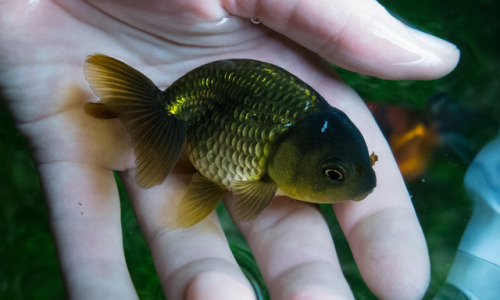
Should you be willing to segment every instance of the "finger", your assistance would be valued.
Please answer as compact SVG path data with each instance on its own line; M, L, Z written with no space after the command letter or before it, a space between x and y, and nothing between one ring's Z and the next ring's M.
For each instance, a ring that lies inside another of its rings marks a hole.
M247 222L235 222L248 242L264 279L267 285L272 299L349 299L354 297L343 275L333 244L329 229L321 213L316 206L286 198L281 197L274 199L270 205L253 221ZM233 215L230 200L227 200L228 211Z
M422 299L427 289L430 278L430 265L424 237L414 213L411 209L400 207L401 208L384 209L363 218L350 230L343 227L354 257L363 278L367 285L376 296L381 299ZM337 208L336 214L350 216L349 212Z
M224 1L224 6L230 13L247 18L258 17L261 23L276 31L281 33L337 65L355 72L366 74L388 79L431 79L441 77L452 71L458 62L459 52L455 46L445 41L408 27L390 15L378 2L371 0L358 0L354 1L334 0L309 1L305 0L287 1L257 1Z
M83 299L138 299L128 272L123 251L120 217L120 205L114 177L111 171L75 163L65 162L43 164L39 166L40 178L46 194L51 225L64 282L68 298Z
M253 289L239 267L229 248L226 238L218 220L215 212L193 227L186 229L178 229L175 224L175 218L178 204L185 192L189 176L179 177L172 175L161 185L148 189L142 189L137 186L133 177L128 173L123 173L122 177L130 196L139 224L152 251L156 269L163 288L168 299L255 299Z
M326 99L335 99L335 104L350 116L352 120L364 135L369 151L377 153L378 159L374 167L377 178L377 186L369 196L360 202L347 202L333 205L337 218L347 239L362 276L370 289L380 298L386 299L409 299L422 297L428 285L430 265L424 237L400 172L389 147L384 137L370 113L364 106L361 99L353 91L343 84L331 82L332 88L323 92Z
M333 205L338 220L347 239L362 276L370 289L381 299L420 299L424 294L428 286L430 266L425 240L400 173L389 149L381 136L377 139L374 132L370 139L380 142L370 142L379 159L374 168L377 175L377 187L367 198L359 202L348 202Z

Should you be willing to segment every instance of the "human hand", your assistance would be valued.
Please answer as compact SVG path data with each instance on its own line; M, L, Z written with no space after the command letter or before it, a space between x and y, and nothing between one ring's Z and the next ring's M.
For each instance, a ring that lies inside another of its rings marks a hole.
M233 258L215 213L189 230L170 230L164 223L170 219L189 179L185 176L171 175L162 185L146 190L140 189L134 182L134 159L128 136L119 121L97 121L84 113L83 104L95 99L83 76L83 60L88 54L103 53L123 60L144 73L162 89L192 68L213 60L236 57L264 60L283 67L310 84L332 104L348 114L364 135L369 149L380 156L375 168L378 176L378 188L363 201L334 204L334 210L350 245L362 275L370 289L380 298L419 298L424 294L429 278L429 263L424 239L403 182L386 142L361 99L332 73L331 69L313 53L350 70L389 79L430 79L442 76L452 70L458 60L458 49L408 28L392 18L374 1L295 1L264 2L240 1L172 1L151 1L28 1L5 1L1 4L0 85L20 130L28 137L46 194L52 228L67 292L71 298L126 299L137 297L127 270L122 245L118 194L112 170L118 170L129 193L139 224L152 251L160 280L169 299L253 299L253 291ZM308 204L277 197L255 221L237 224L250 245L273 299L304 298L352 298L352 294L342 274L328 227L320 213ZM259 17L261 24L255 25L250 22L250 17Z

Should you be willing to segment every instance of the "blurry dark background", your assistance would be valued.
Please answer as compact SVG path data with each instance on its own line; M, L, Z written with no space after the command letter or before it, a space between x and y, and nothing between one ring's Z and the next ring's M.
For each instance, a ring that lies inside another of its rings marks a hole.
M500 62L499 47L500 25L498 21L500 2L492 0L386 0L380 2L397 17L410 25L449 40L457 45L462 52L461 62L455 71L443 79L425 82L403 81L387 81L338 70L347 82L370 104L389 140L394 139L396 150L401 152L401 166L405 160L424 167L407 177L408 188L425 234L431 256L432 278L426 298L431 299L444 283L462 233L471 213L471 203L464 191L463 177L469 162L481 147L498 133L500 116ZM0 102L0 299L60 299L64 297L42 193L34 165L30 158L26 141L17 131L4 103ZM133 279L141 299L162 299L162 291L155 273L151 256L138 228L126 196L122 191L122 217L126 257ZM349 249L330 209L322 207L329 220L346 276L357 299L375 299L364 284L351 257ZM267 295L248 247L232 224L223 208L219 207L219 212L237 259L264 299ZM395 142L404 140L414 129L417 137L403 146ZM389 117L394 110L402 118L395 120ZM393 128L406 128L399 132Z

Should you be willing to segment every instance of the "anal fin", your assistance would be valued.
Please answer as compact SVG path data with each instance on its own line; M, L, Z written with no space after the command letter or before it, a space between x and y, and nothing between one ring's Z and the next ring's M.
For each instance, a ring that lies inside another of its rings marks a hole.
M185 150L183 150L175 166L172 171L172 173L177 174L193 174L197 172L197 170L192 163L189 158Z
M255 219L269 204L272 200L277 190L277 188L275 184L271 182L266 182L259 180L253 181L239 181L234 183L232 190L234 197L233 207L237 218L242 221L249 221Z
M195 173L189 185L186 193L182 199L177 212L177 225L180 227L185 228L193 226L202 220L214 210L223 197L227 190L221 186L211 181L198 173Z

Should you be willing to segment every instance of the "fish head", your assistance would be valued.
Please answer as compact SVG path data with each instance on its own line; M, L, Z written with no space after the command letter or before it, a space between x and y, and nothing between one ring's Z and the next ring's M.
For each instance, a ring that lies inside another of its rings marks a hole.
M281 192L295 199L315 203L334 203L349 200L361 200L374 190L376 183L376 175L372 165L372 160L363 137L351 120L342 112L334 108L330 108L324 112L301 121L285 135L271 158L268 171L269 175Z

